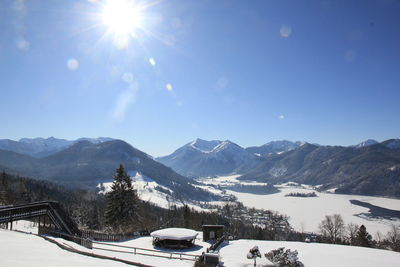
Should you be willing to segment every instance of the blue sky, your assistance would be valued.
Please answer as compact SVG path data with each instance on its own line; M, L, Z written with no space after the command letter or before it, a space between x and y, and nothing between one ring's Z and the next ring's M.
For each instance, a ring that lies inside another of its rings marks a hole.
M55 0L19 1L0 1L0 123L1 127L0 138L18 139L24 137L55 137L69 139L104 136L119 138L154 156L169 154L178 147L196 138L230 140L243 146L260 145L272 140L288 139L335 145L351 145L369 138L383 140L400 136L400 1L328 1L226 1L196 0L136 1L136 6L146 6L140 10L140 23L135 25L134 35L124 39L123 46L103 17L108 1L82 0L59 1Z

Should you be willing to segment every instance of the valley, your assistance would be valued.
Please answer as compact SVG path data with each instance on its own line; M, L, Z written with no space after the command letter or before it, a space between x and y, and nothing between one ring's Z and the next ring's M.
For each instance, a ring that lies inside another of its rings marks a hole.
M343 194L336 194L325 191L318 190L318 187L293 183L288 183L274 186L279 192L268 194L256 194L240 192L226 189L235 185L243 185L243 184L261 187L265 186L265 183L253 182L243 182L238 180L239 175L231 175L212 178L205 178L198 180L206 185L214 189L220 190L220 193L230 194L236 197L237 201L242 202L244 206L260 209L279 211L280 213L290 216L289 221L291 225L296 231L303 232L318 232L318 225L323 220L326 215L339 214L343 217L345 223L355 223L359 225L364 224L372 235L377 233L375 232L385 233L390 229L391 223L400 226L400 218L374 217L370 216L368 208L352 204L351 201L356 200L360 201L388 209L399 210L400 204L400 199L377 197ZM296 192L305 193L315 192L317 197L308 198L296 197L286 197L287 194Z

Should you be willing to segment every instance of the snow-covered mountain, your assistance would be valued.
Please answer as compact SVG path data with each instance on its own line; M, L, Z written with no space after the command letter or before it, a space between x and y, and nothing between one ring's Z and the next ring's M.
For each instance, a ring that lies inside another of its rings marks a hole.
M398 138L396 139L390 139L383 142L381 143L385 146L391 149L400 149L400 139Z
M94 144L96 144L108 141L115 140L107 137L91 138L80 138L75 140L57 139L59 138L50 137L48 138L23 138L18 141L7 139L0 139L0 149L16 152L22 154L33 156L39 158L47 156L53 154L69 147L80 141L88 141Z
M206 176L232 173L235 169L244 164L252 163L257 157L240 146L228 140L224 141L216 140L208 141L200 139L196 139L180 148L171 154L167 156L157 158L158 161L172 168L179 173L187 176L194 177Z
M359 148L364 147L372 145L379 143L378 141L371 139L367 139L369 140L366 140L352 147Z
M287 152L288 151L295 149L305 144L305 142L298 141L294 142L289 141L285 140L281 140L277 141L272 141L265 144L261 146L255 146L246 148L247 151L256 155L261 156L265 156L270 154Z

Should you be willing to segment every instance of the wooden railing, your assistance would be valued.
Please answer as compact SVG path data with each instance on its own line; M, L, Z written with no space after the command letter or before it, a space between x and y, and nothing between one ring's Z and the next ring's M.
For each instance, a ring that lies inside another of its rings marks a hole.
M80 231L77 226L62 209L58 203L53 201L44 201L42 202L37 202L21 205L13 206L9 206L0 208L0 223L7 223L11 222L18 220L29 219L39 217L45 215L49 217L54 225L60 230L72 235L80 235Z
M75 243L90 249L92 249L93 245L93 241L92 240L87 238L83 238L79 236L75 235L71 235L60 232L47 227L39 227L39 229L38 234L42 236L42 235L46 235L54 237L59 237L69 241L71 241Z
M123 253L127 253L131 254L148 256L165 258L172 259L195 261L201 256L199 255L190 254L184 253L172 252L156 250L149 249L122 245L106 243L103 242L93 241L93 249ZM107 248L111 246L113 248Z
M81 237L85 238L89 238L96 241L107 241L112 242L119 241L123 241L131 239L135 237L143 236L147 236L149 235L149 231L143 230L145 231L140 231L129 233L109 233L99 232L91 230L81 230Z

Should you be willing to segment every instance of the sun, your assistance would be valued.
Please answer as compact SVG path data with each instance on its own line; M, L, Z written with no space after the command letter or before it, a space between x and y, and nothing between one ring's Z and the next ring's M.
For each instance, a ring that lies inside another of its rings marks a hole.
M135 37L137 33L143 26L143 8L134 1L126 0L109 0L104 3L101 15L102 22L106 25L108 29L108 33L114 35L114 39L125 42L131 37Z

